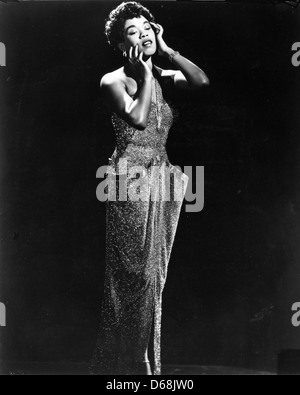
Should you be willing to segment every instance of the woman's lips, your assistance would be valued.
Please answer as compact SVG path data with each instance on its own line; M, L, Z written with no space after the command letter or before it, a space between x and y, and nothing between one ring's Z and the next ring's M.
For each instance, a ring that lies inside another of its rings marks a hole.
M144 47L150 47L152 45L152 41L150 40L145 41L142 45Z

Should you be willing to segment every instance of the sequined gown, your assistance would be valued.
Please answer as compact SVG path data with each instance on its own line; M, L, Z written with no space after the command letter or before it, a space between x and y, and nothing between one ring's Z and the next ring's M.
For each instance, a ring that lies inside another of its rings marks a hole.
M152 348L154 359L153 374L161 375L161 339L162 295L166 280L169 260L180 214L182 204L189 177L169 162L165 147L169 131L173 121L173 110L164 99L160 83L156 77L152 81L152 96L150 112L146 129L142 131L133 128L115 114L111 117L116 135L116 147L109 161L108 173L115 175L121 172L120 167L121 159L127 161L127 167L142 166L143 172L134 176L125 170L128 191L141 176L148 182L146 197L139 201L127 198L127 201L122 201L119 194L120 187L117 183L117 200L108 199L106 203L106 266L104 290L104 298L102 304L100 331L95 352L92 361L91 368L92 374L133 374L134 362L142 362L148 345ZM165 174L175 174L168 178ZM171 171L165 173L162 169Z

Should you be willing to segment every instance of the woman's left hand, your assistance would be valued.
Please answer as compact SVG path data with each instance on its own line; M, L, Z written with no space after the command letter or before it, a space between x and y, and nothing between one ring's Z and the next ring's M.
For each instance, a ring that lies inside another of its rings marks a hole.
M164 31L163 27L159 24L152 22L151 23L151 24L156 35L157 43L157 50L159 55L162 56L166 54L167 54L169 48L167 44L165 42L163 36Z

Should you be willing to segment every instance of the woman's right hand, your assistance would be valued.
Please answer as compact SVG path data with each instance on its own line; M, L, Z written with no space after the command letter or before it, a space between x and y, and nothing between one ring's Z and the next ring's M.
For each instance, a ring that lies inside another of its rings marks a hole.
M135 47L131 46L129 50L128 59L131 64L134 68L137 74L142 81L151 80L153 75L151 70L147 64L147 63L143 61L143 54L142 50L139 54L139 49L137 44Z

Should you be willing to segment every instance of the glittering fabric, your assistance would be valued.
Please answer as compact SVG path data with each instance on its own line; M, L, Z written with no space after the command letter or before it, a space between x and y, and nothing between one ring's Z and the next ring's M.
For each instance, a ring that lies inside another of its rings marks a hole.
M143 166L144 172L134 177L129 171L125 172L128 189L142 176L148 181L145 198L139 201L121 201L118 192L116 201L106 201L106 266L104 292L102 307L100 331L91 367L92 374L133 374L135 362L142 362L148 345L153 349L154 361L153 372L156 376L161 374L161 339L162 295L166 280L169 260L188 180L188 176L169 162L165 147L169 130L173 122L174 115L172 109L164 99L160 83L154 78L152 84L152 99L147 128L142 131L137 130L113 113L112 120L116 136L116 147L109 161L110 174L118 174L120 161L126 159L128 167L135 166ZM174 173L180 183L174 181L175 178L168 178L161 169L166 169ZM171 190L170 199L166 199L168 188ZM180 189L181 195L176 194ZM154 343L149 344L151 338ZM150 335L153 327L153 336Z

